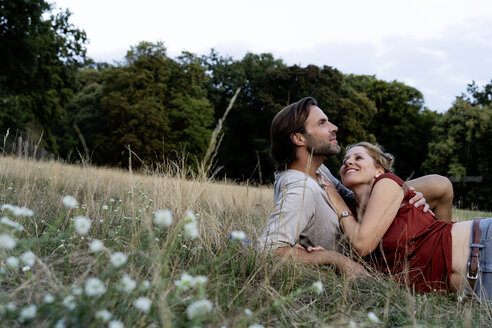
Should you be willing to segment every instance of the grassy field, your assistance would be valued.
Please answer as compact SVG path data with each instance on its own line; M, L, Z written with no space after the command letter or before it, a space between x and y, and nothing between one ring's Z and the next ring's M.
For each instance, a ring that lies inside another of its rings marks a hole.
M486 327L492 326L492 307L455 294L415 294L406 288L398 286L376 272L370 280L352 281L336 274L331 267L315 267L280 261L227 237L234 231L243 231L249 240L255 240L260 233L273 206L272 189L208 181L199 177L186 179L180 170L132 174L125 171L90 167L70 166L52 162L34 162L4 157L0 161L0 205L4 205L0 230L0 315L2 327L30 326L51 327L260 327L358 327L413 326ZM470 219L478 213L456 209L454 220ZM62 203L63 196L73 196L79 205L74 207L67 202Z

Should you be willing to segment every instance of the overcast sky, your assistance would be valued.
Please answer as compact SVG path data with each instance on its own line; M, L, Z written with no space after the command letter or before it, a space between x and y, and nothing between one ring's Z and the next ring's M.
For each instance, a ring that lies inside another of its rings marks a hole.
M456 97L466 90L467 84L474 80L481 87L492 80L492 0L432 0L420 1L404 0L346 0L342 1L316 0L142 0L52 0L58 8L69 9L73 14L70 22L86 31L89 39L88 56L97 61L113 62L122 60L131 46L143 41L163 41L170 57L175 57L185 50L198 54L208 54L213 47L221 54L241 59L247 51L255 53L268 52L290 65L295 64L303 66L310 64L331 66L345 73L370 74L388 81L397 80L415 87L423 93L426 106L441 113L449 108Z

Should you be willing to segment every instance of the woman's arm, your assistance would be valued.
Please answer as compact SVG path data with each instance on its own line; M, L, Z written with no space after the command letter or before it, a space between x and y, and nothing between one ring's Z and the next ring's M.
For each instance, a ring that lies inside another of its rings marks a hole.
M354 216L338 194L334 186L330 184L325 188L331 201L335 208L340 218L340 225L347 236L351 244L360 256L364 256L370 254L377 246L379 242L389 228L396 215L404 197L404 192L401 186L397 184L394 180L387 178L383 178L375 184L368 201L364 212L358 222ZM340 217L343 211L348 211L351 215L344 217Z

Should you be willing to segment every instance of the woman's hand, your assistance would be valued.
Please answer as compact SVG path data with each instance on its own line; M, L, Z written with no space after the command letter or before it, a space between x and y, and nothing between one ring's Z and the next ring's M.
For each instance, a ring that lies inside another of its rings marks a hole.
M337 213L340 213L344 211L349 211L348 207L332 182L324 177L321 177L319 182L322 187L324 188L327 193L328 197L329 198Z

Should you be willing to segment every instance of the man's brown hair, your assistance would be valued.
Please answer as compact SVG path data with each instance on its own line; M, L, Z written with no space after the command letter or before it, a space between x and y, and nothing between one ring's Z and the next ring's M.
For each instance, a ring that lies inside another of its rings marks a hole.
M289 105L281 110L275 117L272 122L270 132L271 148L270 153L272 158L275 162L277 170L282 171L295 160L296 148L290 137L292 133L305 133L305 124L308 117L311 106L317 106L317 103L315 99L311 97L306 97L295 103Z

